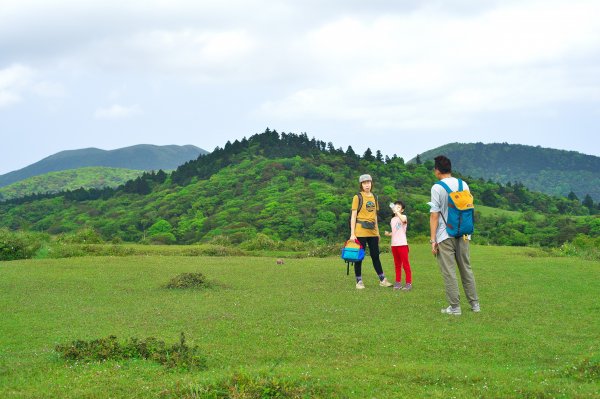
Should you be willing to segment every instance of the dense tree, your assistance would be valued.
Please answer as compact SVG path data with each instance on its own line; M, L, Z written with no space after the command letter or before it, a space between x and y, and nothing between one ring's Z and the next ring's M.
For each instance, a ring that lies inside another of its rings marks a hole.
M247 240L261 232L281 240L314 237L329 241L336 241L347 236L350 201L356 190L357 170L369 171L376 179L375 191L381 204L400 198L406 202L411 221L409 235L428 235L429 208L426 204L430 188L435 180L430 159L423 164L406 164L396 156L383 163L371 155L372 160L358 157L349 145L348 151L337 150L322 141L311 139L305 134L280 133L270 131L228 144L181 166L169 176L163 171L146 173L115 190L91 190L79 189L56 195L37 195L15 202L0 203L0 227L44 231L54 233L77 231L84 226L91 226L107 240L118 237L126 241L148 240L165 243L192 243L225 234L233 243ZM468 178L476 203L476 238L479 242L512 245L559 245L579 234L600 235L600 218L589 215L591 209L577 201L531 192L521 183L498 184L490 180ZM482 205L515 211L509 217L489 215ZM382 206L382 223L392 216ZM596 213L594 201L584 200Z

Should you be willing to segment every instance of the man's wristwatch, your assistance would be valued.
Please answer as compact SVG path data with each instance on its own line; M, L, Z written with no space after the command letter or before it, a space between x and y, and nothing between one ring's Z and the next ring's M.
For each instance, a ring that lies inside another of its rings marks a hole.
M429 241L431 245L432 244L436 243L436 241L435 241L430 239Z

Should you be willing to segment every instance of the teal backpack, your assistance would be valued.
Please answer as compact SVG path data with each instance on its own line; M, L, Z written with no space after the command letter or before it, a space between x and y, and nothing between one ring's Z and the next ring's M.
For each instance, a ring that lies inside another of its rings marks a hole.
M445 224L448 235L456 238L472 234L474 230L474 214L473 195L467 190L463 190L463 181L458 178L458 190L454 192L450 189L448 185L441 180L436 183L442 186L448 194L448 220L444 219L444 214L440 213Z

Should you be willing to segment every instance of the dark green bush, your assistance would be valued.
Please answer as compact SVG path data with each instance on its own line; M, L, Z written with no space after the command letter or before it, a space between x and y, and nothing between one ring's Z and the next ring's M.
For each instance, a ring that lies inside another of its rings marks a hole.
M132 338L121 344L115 336L88 341L78 340L65 345L57 345L55 349L63 359L71 361L82 361L87 362L112 360L117 361L133 359L140 359L151 360L170 368L177 368L189 370L206 369L206 362L198 346L191 347L186 344L184 332L180 334L180 342L168 346L164 342L152 337L141 340L137 338Z
M281 242L273 239L265 234L257 234L255 237L247 241L244 242L239 246L243 249L252 251L255 250L270 250L279 249Z
M57 240L58 242L74 244L98 244L103 243L102 237L94 229L90 228L84 228L74 233L60 235Z
M0 261L2 261L32 258L42 246L44 242L48 240L48 236L44 234L28 232L12 232L7 229L0 229Z
M203 274L198 272L199 273L183 273L174 277L166 284L166 288L175 289L200 288L204 288L210 286Z
M170 232L160 232L162 233L157 233L148 237L149 241L154 244L161 244L168 245L176 243L176 238L174 234Z
M575 256L591 260L600 260L600 237L593 238L583 235L578 235L570 242L565 243L559 247L559 253L568 256Z

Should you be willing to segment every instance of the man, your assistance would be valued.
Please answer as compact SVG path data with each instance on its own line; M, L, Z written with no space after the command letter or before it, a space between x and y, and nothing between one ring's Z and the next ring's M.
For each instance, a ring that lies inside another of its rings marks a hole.
M449 305L440 312L446 314L461 315L458 281L456 275L456 266L458 266L464 291L473 312L480 312L480 307L476 287L475 279L470 265L469 244L470 236L454 238L448 235L446 223L448 219L448 193L442 185L436 183L431 187L430 218L430 240L432 253L436 256L444 282L446 295ZM444 183L453 191L459 191L459 180L451 176L451 162L446 156L439 156L434 159L435 163L434 172L436 178ZM463 181L463 190L469 190L468 185Z

